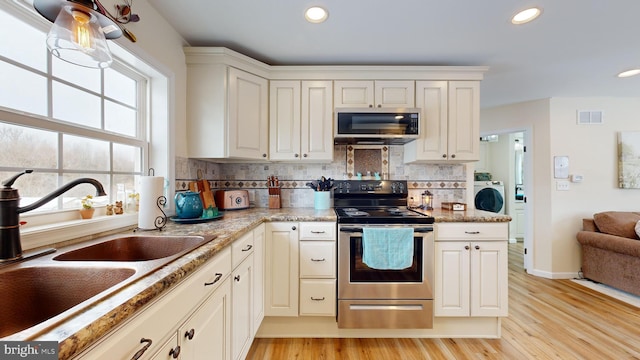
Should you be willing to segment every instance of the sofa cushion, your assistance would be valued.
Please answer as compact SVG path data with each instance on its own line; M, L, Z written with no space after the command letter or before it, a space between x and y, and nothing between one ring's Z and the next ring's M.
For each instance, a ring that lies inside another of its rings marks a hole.
M640 222L639 220L636 224L635 229L636 234L640 239Z
M594 214L594 222L600 232L633 239L640 239L640 237L635 230L636 225L640 219L640 213L636 212L623 212L609 211Z

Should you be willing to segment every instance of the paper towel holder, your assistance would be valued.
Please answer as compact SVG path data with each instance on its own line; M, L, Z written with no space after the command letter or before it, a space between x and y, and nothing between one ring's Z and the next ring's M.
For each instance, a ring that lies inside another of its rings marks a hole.
M166 204L167 200L164 195L158 197L156 204L162 214L162 215L155 218L154 224L155 228L153 229L144 229L137 227L133 230L134 232L139 231L156 231L154 230L162 231L165 227L167 222L167 218L166 214L163 210L163 208Z

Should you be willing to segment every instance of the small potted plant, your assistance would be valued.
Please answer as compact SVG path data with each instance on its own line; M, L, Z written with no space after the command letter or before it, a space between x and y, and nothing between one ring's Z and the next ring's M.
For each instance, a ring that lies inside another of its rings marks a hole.
M82 209L79 210L82 219L91 219L93 215L95 210L93 207L93 196L89 195L86 195L85 197L81 199Z

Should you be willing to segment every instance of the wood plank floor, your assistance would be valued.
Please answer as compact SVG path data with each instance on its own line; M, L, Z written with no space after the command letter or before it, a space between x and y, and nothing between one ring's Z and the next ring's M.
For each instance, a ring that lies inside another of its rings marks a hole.
M509 279L510 283L509 302L509 317L502 320L502 339L325 339L311 338L289 339L255 339L247 358L252 360L317 359L337 360L344 359L362 360L375 359L392 360L457 359L640 359L640 309L567 280L549 280L528 275L524 272L522 258L522 244L509 244Z

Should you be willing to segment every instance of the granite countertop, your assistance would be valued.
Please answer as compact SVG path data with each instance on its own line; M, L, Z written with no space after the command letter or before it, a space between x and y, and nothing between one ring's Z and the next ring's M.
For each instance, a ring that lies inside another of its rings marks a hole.
M136 233L132 231L123 232L122 235L188 235L217 236L213 240L192 251L116 292L99 300L53 326L34 334L27 330L2 338L2 340L46 340L59 342L59 359L68 359L77 355L98 339L120 324L135 312L143 307L164 292L172 288L225 247L255 227L264 222L291 221L337 221L334 210L315 210L311 208L270 209L266 208L256 208L243 210L225 211L222 219L198 224L179 224L169 220L163 231L148 231ZM66 250L59 248L58 253Z
M169 220L162 232L155 231L136 233L142 235L188 235L217 236L213 240L116 292L98 301L54 326L36 334L22 332L3 338L3 340L51 340L59 342L59 359L67 359L77 355L98 339L120 324L135 312L143 307L164 292L173 287L225 247L249 231L264 222L293 221L326 221L333 222L337 220L333 209L317 210L310 208L286 208L280 209L254 208L245 210L225 211L222 219L196 224L179 224ZM463 211L429 210L424 213L435 217L436 222L503 222L510 221L511 217L488 212L475 210ZM136 234L132 230L121 234ZM60 247L59 252L65 250Z

